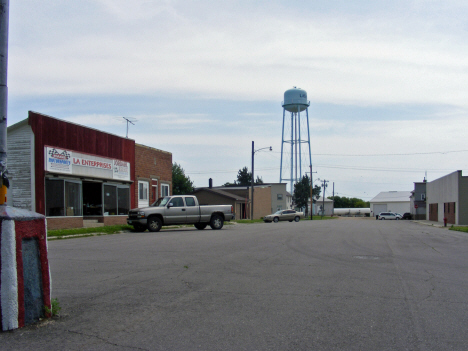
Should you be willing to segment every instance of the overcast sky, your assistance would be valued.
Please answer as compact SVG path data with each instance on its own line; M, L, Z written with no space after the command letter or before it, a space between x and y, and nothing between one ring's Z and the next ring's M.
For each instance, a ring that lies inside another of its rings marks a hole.
M255 140L255 149L273 146L273 151L259 151L255 157L255 173L266 182L279 182L284 91L296 85L308 93L312 158L314 177L334 182L336 195L370 199L381 191L412 190L414 181L422 181L426 171L429 182L454 171L468 169L467 121L468 105L468 1L346 1L270 1L86 0L23 0L10 2L9 85L8 125L26 119L28 109L122 136L127 135L123 116L136 118L135 125L129 126L129 137L141 144L172 152L174 162L179 163L197 186L207 186L210 176L216 185L235 180L239 169L251 165L251 143Z

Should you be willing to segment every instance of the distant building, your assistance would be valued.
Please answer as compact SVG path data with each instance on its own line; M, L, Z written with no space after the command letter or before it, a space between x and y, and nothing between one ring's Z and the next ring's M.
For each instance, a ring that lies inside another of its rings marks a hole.
M196 195L201 203L209 204L230 204L234 206L234 211L236 215L235 219L250 219L251 215L251 188L248 186L237 186L207 187L201 187L194 190L193 194ZM266 183L264 184L255 185L254 192L254 211L253 218L258 219L282 209L288 209L288 201L293 201L286 189L286 183ZM221 203L219 201L225 201Z
M416 220L425 220L426 218L426 181L422 182L414 182L414 189L411 193L410 200L410 213L412 214L412 218Z
M375 216L382 212L391 212L398 213L402 214L406 212L410 212L410 201L411 191L390 191L388 192L382 192L380 193L372 199L370 201L371 216Z
M468 225L468 176L462 176L462 171L460 170L428 183L426 187L426 201L428 205L426 208L426 213L428 220L443 223L444 218L447 218L447 224Z
M330 199L326 198L324 200L322 196L320 196L313 205L313 214L316 215L331 216L333 213L334 205L334 201ZM309 202L308 209L309 207L309 212L310 214L310 198L308 204Z
M220 189L216 188L202 187L204 188L197 188L193 191L193 195L197 196L200 205L229 205L233 206L235 215L235 219L245 219L250 218L250 210L249 199L244 194L240 195Z

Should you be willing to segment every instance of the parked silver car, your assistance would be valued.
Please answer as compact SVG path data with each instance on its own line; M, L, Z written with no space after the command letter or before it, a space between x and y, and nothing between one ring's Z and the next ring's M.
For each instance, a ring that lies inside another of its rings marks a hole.
M294 210L280 210L272 214L264 217L264 222L268 223L269 222L274 222L276 223L280 221L286 221L293 222L291 221L299 222L304 216L303 212L297 212Z
M379 220L398 220L402 219L402 216L399 214L394 213L390 212L383 212L379 214L378 217Z

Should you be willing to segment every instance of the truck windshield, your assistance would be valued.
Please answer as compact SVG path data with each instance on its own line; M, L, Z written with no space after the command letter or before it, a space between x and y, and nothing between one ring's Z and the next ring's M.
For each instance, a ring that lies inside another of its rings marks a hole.
M160 198L151 205L154 207L164 207L168 202L170 198L171 197L162 197L164 198Z

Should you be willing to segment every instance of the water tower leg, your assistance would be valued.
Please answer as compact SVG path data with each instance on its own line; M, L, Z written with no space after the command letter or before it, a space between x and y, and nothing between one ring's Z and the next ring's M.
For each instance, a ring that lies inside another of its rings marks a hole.
M290 190L292 195L293 193L293 189L294 172L293 169L294 171L293 165L294 167L294 113L291 112L291 155L290 174Z
M283 157L283 146L285 141L284 138L284 128L285 122L285 109L283 109L283 115L282 132L282 136L281 149L281 153L280 170L280 183L281 183L283 179L282 180L282 175Z

